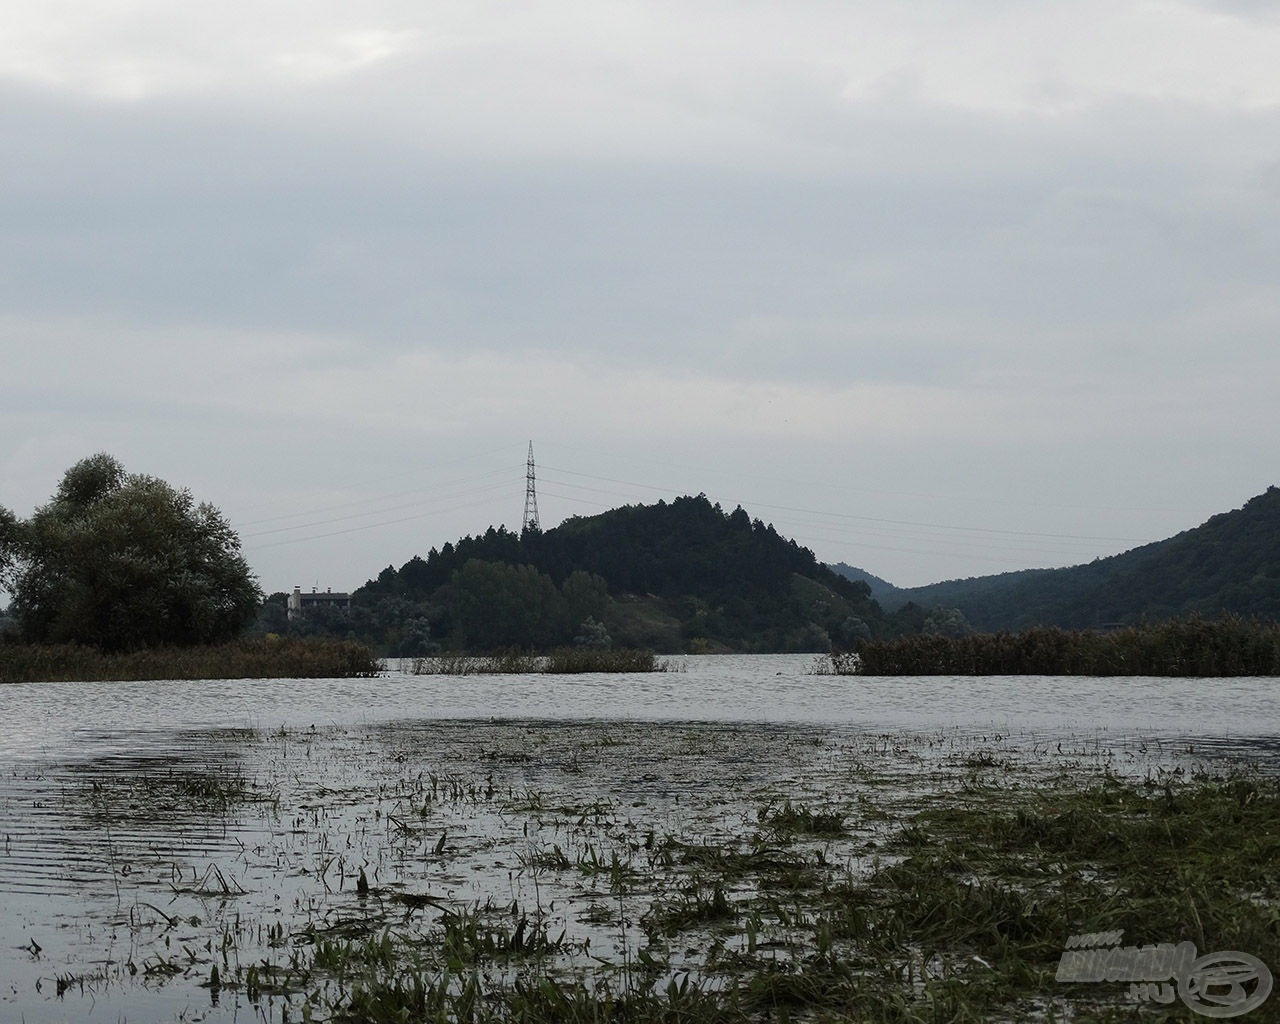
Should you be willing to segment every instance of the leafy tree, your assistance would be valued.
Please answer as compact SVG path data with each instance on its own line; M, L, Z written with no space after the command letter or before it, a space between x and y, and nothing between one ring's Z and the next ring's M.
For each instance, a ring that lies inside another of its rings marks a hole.
M942 636L950 638L958 638L970 635L973 631L963 614L958 608L949 608L940 606L933 609L925 620L922 630L923 634Z
M20 520L8 509L0 505L0 591L10 591L15 581L19 559L18 547L21 527Z
M69 468L53 498L24 522L1 516L0 565L6 566L13 594L12 611L26 640L40 642L78 642L110 650L220 642L237 636L254 618L261 598L257 583L240 552L240 540L219 511L209 503L196 503L189 492L150 476L126 474L119 461L102 452Z
M471 559L455 573L450 585L453 641L460 648L537 648L549 646L559 640L563 613L563 601L551 578L529 565L515 565Z
M425 617L419 617L408 621L399 641L393 650L393 655L401 657L422 657L439 653L440 645L432 637L430 621Z
M607 582L598 575L580 570L576 570L569 575L561 586L567 620L570 624L577 625L588 619L602 620L607 612L610 604Z
M612 647L612 640L605 625L597 621L593 617L589 617L582 622L578 635L574 639L575 646L602 649Z
M268 634L285 635L288 631L289 623L287 605L288 595L284 592L275 592L265 598L258 609L253 627L254 632L258 634Z

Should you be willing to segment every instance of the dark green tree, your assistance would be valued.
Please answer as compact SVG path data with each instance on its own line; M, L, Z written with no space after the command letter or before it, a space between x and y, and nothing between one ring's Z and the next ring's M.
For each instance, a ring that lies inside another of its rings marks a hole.
M53 498L25 521L5 517L0 538L0 568L7 564L13 611L25 640L36 642L77 642L109 650L220 642L236 637L254 619L261 597L256 581L240 552L240 540L220 512L209 503L197 503L190 494L154 477L127 474L115 458L101 452L69 468Z
M561 587L567 624L570 628L577 629L588 619L603 620L609 609L610 599L606 581L598 575L575 569L565 580Z
M549 577L528 565L515 565L471 559L455 573L450 585L454 645L461 649L511 647L533 649L549 646L560 640L563 618L563 599Z
M21 532L21 523L9 509L0 505L0 591L10 591L14 584L20 558L19 553L19 540Z
M265 598L257 610L253 631L258 634L270 634L283 635L289 633L289 623L287 606L288 596L285 592L275 592Z

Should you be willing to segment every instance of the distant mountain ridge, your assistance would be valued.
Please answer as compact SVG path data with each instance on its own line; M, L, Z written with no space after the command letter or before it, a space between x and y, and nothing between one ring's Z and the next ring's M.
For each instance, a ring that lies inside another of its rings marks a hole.
M872 598L885 607L897 607L907 602L908 598L899 598L905 591L891 583L863 569L849 565L843 562L829 563L827 567L837 574L851 581L865 583L868 587Z
M1090 628L1199 614L1209 616L1225 613L1280 619L1280 488L1273 486L1238 509L1213 516L1202 525L1166 539L1086 564L1060 569L1036 569L943 582L915 588L897 588L851 567L836 565L833 570L868 583L875 598L887 609L913 602L922 608L958 607L973 628L981 631L1016 630L1038 625Z

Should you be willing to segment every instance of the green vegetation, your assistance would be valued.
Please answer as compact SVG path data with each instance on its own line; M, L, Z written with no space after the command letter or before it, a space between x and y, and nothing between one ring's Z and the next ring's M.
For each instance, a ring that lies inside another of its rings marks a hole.
M653 652L633 649L601 649L581 648L557 648L545 656L513 650L502 651L491 655L450 654L413 659L412 673L422 675L529 674L634 673L670 671L669 663L658 658Z
M341 678L376 675L381 668L367 646L355 642L317 639L255 638L217 645L157 648L127 652L106 652L79 644L29 644L0 642L0 682L241 678Z
M256 582L240 552L240 540L216 508L154 477L126 474L120 463L107 454L97 454L68 469L51 501L23 522L6 510L0 510L0 586L13 592L11 611L23 640L33 643L80 644L118 653L154 647L219 643L237 637L253 619L261 597Z
M959 637L916 635L863 643L854 655L835 656L818 670L829 674L902 675L997 675L1192 676L1204 677L1280 675L1280 624L1224 616L1211 620L1194 617L1106 631L1070 631L1054 628L1037 628L1015 633L978 634Z
M1280 781L1243 767L1154 765L1125 778L1112 771L1113 750L1028 753L1010 745L988 750L941 736L733 733L749 764L711 781L697 769L722 764L723 729L608 726L416 728L401 736L378 729L368 749L338 732L346 772L327 776L327 737L311 729L245 738L280 759L266 777L233 773L209 788L157 771L152 779L86 780L84 792L65 794L95 820L115 812L155 821L159 808L194 807L218 822L260 800L273 821L294 821L294 832L270 831L252 864L276 864L313 884L290 912L268 900L256 918L251 887L228 869L163 871L152 887L170 897L161 906L142 888L127 961L102 978L66 976L66 988L199 983L213 1002L265 1020L526 1022L611 1021L644 1024L852 1020L901 1024L1029 1020L1099 1022L1196 1019L1177 998L1171 1007L1131 998L1125 981L1059 982L1056 973L1074 935L1115 936L1097 946L1192 942L1200 954L1239 949L1274 965L1280 942ZM626 770L640 750L662 754L645 768L660 785L638 790ZM1246 1019L1280 1021L1280 1000L1273 996ZM348 770L363 755L381 769L369 777ZM209 898L238 907L234 915L205 912ZM699 778L672 803L666 785Z
M1280 789L1275 780L1246 775L1183 782L1174 775L1131 784L1105 773L1026 789L976 775L960 790L937 794L890 835L867 871L852 872L809 847L759 834L726 835L712 846L688 847L670 835L654 841L651 863L671 865L675 886L616 858L602 869L616 892L659 887L641 918L646 941L597 962L583 976L554 966L573 956L574 943L539 926L538 917L521 906L496 914L480 906L443 914L436 931L407 943L372 918L364 938L324 949L323 971L338 973L349 990L321 1007L340 1021L394 1020L719 1022L803 1018L904 1022L1012 1020L1044 1015L1081 1021L1142 1021L1163 1008L1129 1001L1123 984L1057 982L1057 965L1071 934L1114 932L1134 944L1193 942L1199 951L1254 950L1267 958L1280 941L1272 867L1280 853ZM1271 1001L1249 1019L1280 1021L1280 1004ZM299 969L299 988L319 966ZM566 858L560 871L581 870Z
M1044 625L1078 629L1200 615L1213 616L1224 613L1280 620L1280 488L1271 487L1234 511L1214 516L1200 526L1177 536L1087 564L1064 569L1034 570L953 581L879 594L887 608L910 602L922 609L940 605L958 607L974 628L983 631L1017 630Z
M153 477L126 474L121 463L101 452L68 469L52 499L24 522L0 507L0 585L13 593L12 605L0 628L0 682L147 679L347 677L376 674L379 667L368 646L346 641L283 639L267 636L237 641L257 614L261 595L241 552L239 539L217 509Z
M322 614L291 627L281 623L284 595L273 596L259 628L275 631L290 628L365 639L390 655L425 656L446 651L489 652L510 647L534 652L574 645L635 647L662 651L823 651L885 632L889 622L864 584L847 581L818 563L813 554L739 508L729 514L702 495L646 506L626 506L597 516L570 519L554 529L518 535L497 527L383 571L354 593L351 612Z

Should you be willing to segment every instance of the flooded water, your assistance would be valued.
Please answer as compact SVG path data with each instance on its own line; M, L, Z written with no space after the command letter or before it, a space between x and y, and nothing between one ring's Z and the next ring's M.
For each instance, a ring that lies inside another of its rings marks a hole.
M357 917L426 936L450 913L536 906L536 921L567 937L563 953L607 958L637 947L642 909L661 895L661 871L618 896L621 866L643 858L658 835L687 848L725 841L784 799L836 810L852 823L828 854L854 866L885 830L885 817L974 770L1068 772L1083 763L1136 774L1231 755L1280 771L1280 699L1274 679L859 678L814 675L812 655L674 658L675 672L603 676L415 677L395 670L378 679L7 685L0 687L0 1021L285 1020L301 989L331 984L318 976L301 980L301 954L351 932ZM877 815L858 813L874 797Z
M676 672L631 675L418 677L395 671L373 680L173 681L130 683L32 684L0 688L0 705L7 727L0 739L0 758L98 756L117 736L127 748L142 734L225 728L266 729L332 725L360 725L416 719L506 719L747 722L850 726L870 730L990 729L1079 734L1185 736L1224 739L1274 736L1280 729L1280 687L1271 679L1068 678L1064 677L842 677L814 675L812 655L688 656L670 660Z

